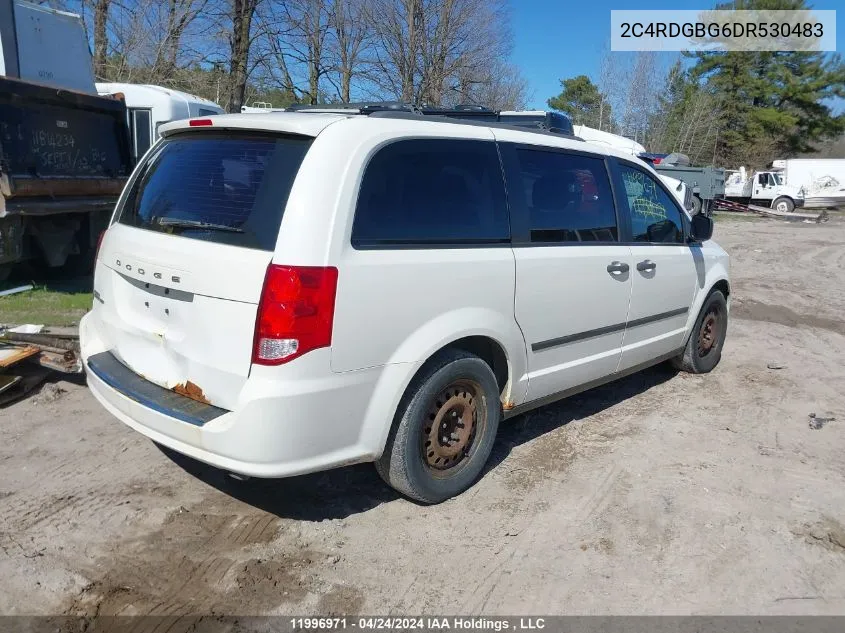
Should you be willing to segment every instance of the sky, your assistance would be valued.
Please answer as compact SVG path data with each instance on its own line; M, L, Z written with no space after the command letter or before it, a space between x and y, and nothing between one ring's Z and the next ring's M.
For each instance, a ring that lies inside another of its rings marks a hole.
M609 41L610 9L708 9L715 5L714 0L639 0L635 3L624 0L510 0L511 26L514 39L513 62L518 65L529 83L529 107L544 110L547 98L561 93L560 79L585 74L597 81L602 54ZM845 54L845 3L841 0L811 0L808 4L815 9L837 9L837 51ZM667 66L674 62L678 53L658 53ZM833 105L836 111L845 112L845 100L839 100ZM619 55L634 55L634 53L615 53Z

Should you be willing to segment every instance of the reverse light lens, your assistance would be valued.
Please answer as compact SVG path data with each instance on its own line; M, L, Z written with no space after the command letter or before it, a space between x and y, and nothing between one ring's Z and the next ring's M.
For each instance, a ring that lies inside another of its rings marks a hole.
M252 363L267 365L276 365L288 362L312 350L330 346L331 340L338 272L334 267L315 267L281 266L271 264L268 268L258 310Z
M299 348L299 344L298 339L283 339L259 338L258 358L267 360L274 359L285 359L296 354Z

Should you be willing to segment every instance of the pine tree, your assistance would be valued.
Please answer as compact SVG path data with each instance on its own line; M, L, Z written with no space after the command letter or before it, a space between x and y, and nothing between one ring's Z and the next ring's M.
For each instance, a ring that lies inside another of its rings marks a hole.
M834 97L845 97L845 66L840 55L815 52L698 52L689 55L696 60L690 71L690 77L713 91L720 104L718 116L719 139L716 151L717 162L726 166L744 164L757 167L765 165L776 159L811 150L814 143L845 133L845 115L835 116L826 101ZM808 9L804 0L736 0L728 4L718 5L717 9Z
M600 117L605 121L611 120L610 105L594 83L584 74L579 76L561 81L562 91L558 96L550 98L547 102L550 108L564 112L572 118L574 124L597 128L600 127Z

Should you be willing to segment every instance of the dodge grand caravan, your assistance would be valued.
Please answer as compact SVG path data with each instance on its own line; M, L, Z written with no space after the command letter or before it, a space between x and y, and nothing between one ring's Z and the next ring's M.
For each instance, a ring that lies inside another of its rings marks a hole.
M728 255L711 240L712 220L700 215L690 217L649 166L630 155L547 132L393 112L362 114L295 113L225 115L168 124L161 129L163 138L144 156L123 192L97 254L93 308L80 325L84 364L92 394L117 418L160 444L235 474L276 478L372 460L387 483L420 502L437 503L468 488L482 472L502 419L666 360L691 373L709 372L719 363L728 324Z

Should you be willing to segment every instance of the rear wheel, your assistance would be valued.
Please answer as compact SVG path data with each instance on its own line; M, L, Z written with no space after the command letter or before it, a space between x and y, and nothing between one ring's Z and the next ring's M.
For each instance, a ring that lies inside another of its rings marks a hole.
M387 483L408 497L424 503L438 503L462 492L472 485L481 473L490 455L501 415L497 382L489 365L478 357L461 350L447 350L431 361L423 373L415 378L402 400L383 455L376 463L377 471Z
M692 197L692 206L691 215L695 215L701 212L702 206L702 201L700 197L695 193Z
M787 197L783 196L776 199L773 204L773 208L778 211L783 212L792 212L795 207L793 200Z
M683 353L673 360L673 364L676 368L691 373L706 373L714 369L719 362L727 330L728 318L727 303L722 291L714 290L705 301Z

